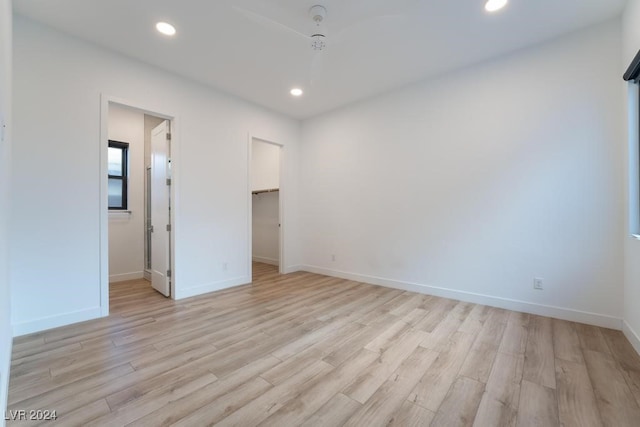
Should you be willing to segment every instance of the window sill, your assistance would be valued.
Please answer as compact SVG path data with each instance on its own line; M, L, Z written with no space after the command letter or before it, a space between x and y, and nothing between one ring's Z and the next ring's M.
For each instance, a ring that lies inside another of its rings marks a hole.
M128 215L132 214L132 211L128 210L110 210L107 212L111 215L112 214L128 214Z
M640 240L640 235L636 234L632 234L631 237L637 240Z

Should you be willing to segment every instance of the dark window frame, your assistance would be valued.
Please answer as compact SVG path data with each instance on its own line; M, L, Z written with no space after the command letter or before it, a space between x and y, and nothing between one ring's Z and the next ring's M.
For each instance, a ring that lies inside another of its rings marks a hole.
M108 174L108 180L114 179L122 181L122 202L121 206L113 206L109 205L108 209L112 211L122 211L128 209L128 170L129 144L130 143L112 140L108 140L108 147L120 149L122 154L122 175L116 175Z

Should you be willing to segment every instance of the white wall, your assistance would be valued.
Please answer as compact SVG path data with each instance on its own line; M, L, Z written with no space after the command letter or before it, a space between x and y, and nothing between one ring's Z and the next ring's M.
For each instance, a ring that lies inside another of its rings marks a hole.
M296 245L296 145L299 138L299 123L278 114L83 42L20 17L15 19L14 46L15 91L14 113L15 125L14 182L11 274L14 329L20 334L100 316L100 147L100 94L124 99L152 111L176 116L173 145L175 205L174 214L176 299L250 282L248 148L248 134L283 144L288 161L284 176L287 187L288 225L285 231L285 270L295 269L299 251Z
M113 211L109 212L109 281L114 282L142 278L144 267L144 189L145 167L144 163L145 141L145 120L143 112L111 103L108 114L108 139L129 143L128 210L132 213L125 213Z
M265 142L253 138L252 143L251 170L252 191L260 190L275 189L279 188L280 170L280 147L274 144Z
M0 0L0 413L3 414L6 409L9 378L9 370L12 348L11 313L9 275L9 253L9 230L8 226L10 207L10 180L12 132L12 90L11 86L12 62L12 19L11 0ZM0 420L0 425L5 425L4 416Z
M627 192L628 197L627 204L630 208L627 216L629 228L625 230L624 240L625 258L624 319L624 333L640 354L640 240L631 237L631 233L640 234L638 227L638 165L638 116L638 87L630 83L625 83L625 90L628 122L625 129L628 136L628 153L627 157L629 165L628 172L630 185ZM640 48L640 0L630 0L623 15L623 60L622 71L626 69Z
M252 242L253 260L279 266L279 192L271 192L252 195Z
M376 98L304 122L301 150L300 219L304 269L377 283L612 327L621 328L623 267L622 250L624 190L620 76L621 45L620 22L616 20L557 40ZM545 291L533 290L533 277L544 277Z

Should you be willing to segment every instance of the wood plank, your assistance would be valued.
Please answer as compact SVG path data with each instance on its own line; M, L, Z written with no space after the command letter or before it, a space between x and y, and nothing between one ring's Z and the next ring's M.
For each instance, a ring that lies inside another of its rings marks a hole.
M430 302L430 306L428 310L428 314L422 320L416 324L415 328L428 332L433 332L436 327L446 318L446 316L459 302L454 300L443 298L434 298Z
M552 319L538 316L532 316L531 319L525 357L524 371L523 378L528 381L543 386L554 389L556 385L555 382L555 359L553 346L552 329Z
M558 413L558 408L556 399L555 390L523 379L521 387L521 392L519 404L517 427L539 426L552 427L559 426Z
M507 354L518 355L524 355L526 350L526 344L527 344L530 315L524 313L510 312L507 321L503 339L499 348L499 352Z
M617 331L609 329L600 329L607 343L620 367L621 371L640 407L640 356L633 347L621 331Z
M603 422L605 426L637 426L640 419L640 408L634 398L615 360L611 355L594 351L586 350L584 354L589 376L595 392L597 405Z
M401 320L408 324L411 327L413 327L424 318L428 314L427 310L420 308L416 308L411 311L402 317Z
M476 342L470 350L460 371L460 375L470 378L485 384L487 383L492 367L497 354L497 346L476 340Z
M574 324L563 320L553 319L553 343L555 356L556 358L572 362L584 364L584 359L582 354L582 350L579 337L575 330Z
M53 378L47 384L39 384L23 389L18 389L11 386L9 396L9 408L28 407L52 407L51 403L54 403L66 398L71 398L78 395L78 391L92 388L116 381L120 378L135 372L131 365L127 363L109 369L96 371L96 372L83 378L71 383L57 384Z
M272 367L280 361L272 356L267 356L253 362L223 379L210 384L178 399L170 402L161 407L136 419L131 425L150 426L171 425L194 413L199 409L205 407L215 400L252 381L263 371ZM261 394L272 386L263 379L246 386L253 390L262 389ZM238 409L234 405L233 410Z
M229 392L221 395L216 399L211 401L206 405L190 413L186 416L175 423L171 424L173 426L184 426L211 425L217 423L221 419L246 407L245 405L249 404L272 390L273 386L260 377L257 377Z
M310 417L300 426L305 427L314 427L337 426L342 426L350 416L362 406L359 403L341 393L338 393Z
M417 294L409 292L405 293L406 297L407 295L406 301L389 312L396 316L401 317L405 316L417 309L427 311L423 309L426 307L426 303L431 297L427 295Z
M480 427L487 426L516 426L524 361L524 355L518 355L498 353L490 375L474 421L474 426Z
M106 399L112 411L117 412L124 406L130 407L132 403L141 400L148 400L148 396L156 397L164 393L173 391L184 383L188 384L198 379L204 379L203 386L216 381L217 377L206 370L194 368L186 370L182 369L175 369L158 376L154 376L144 380L137 381L128 387L110 394Z
M288 379L280 385L273 387L226 417L217 423L219 426L256 425L277 411L301 392L314 385L322 377L334 370L333 366L323 361L319 360ZM211 416L200 417L200 421L210 422ZM194 425L188 422L182 425Z
M432 424L438 426L472 426L475 418L476 413L482 397L484 389L484 384L474 380L461 376L456 380L436 414Z
M136 396L135 392L130 392L132 386L143 385L154 380L170 382L187 373L202 372L201 360L206 362L206 358L200 358L204 355L210 355L211 351L204 346L184 353L143 369L135 371L131 369L120 375L116 369L107 379L90 377L59 388L23 402L22 404L33 404L37 402L48 407L56 407L62 412L70 412L91 402L101 397L110 397L115 394L122 392L123 398L119 401L132 400L125 396ZM78 388L84 391L78 394ZM125 366L130 368L130 364Z
M141 395L117 404L110 404L111 412L84 425L84 427L98 427L106 425L127 425L139 419L156 411L173 402L191 394L217 381L216 377L210 373L196 375L190 372L190 375L182 377L173 381L162 380L163 385L157 389L147 390Z
M349 426L386 426L396 419L407 397L420 378L420 373L424 372L431 366L438 356L436 352L416 346L411 355L405 360L388 380L384 382L366 402L344 425Z
M393 342L400 336L406 333L410 328L408 324L401 320L392 325L387 329L381 333L373 340L363 347L374 352L381 353L385 351L390 345Z
M365 326L362 330L358 332L346 342L342 343L342 345L332 350L328 355L323 358L323 360L335 366L339 366L352 357L376 337L380 335L380 328L375 326Z
M460 374L483 383L487 382L503 336L506 325L503 321L503 313L494 309L484 324L481 330L477 332L477 337L461 369Z
M594 326L577 323L574 323L574 327L579 338L582 349L600 352L602 353L611 354L611 351L602 333L601 328Z
M303 272L281 275L274 266L255 264L253 283L179 301L162 298L143 280L111 286L111 316L25 336L14 340L8 409L52 408L64 419L56 424L92 426L155 425L205 425L213 423L281 425L428 425L456 424L481 426L546 425L619 425L637 425L640 418L640 358L621 332L594 327Z
M389 427L421 427L430 425L435 415L433 412L405 400L399 410L389 424Z
M602 421L597 407L595 394L590 380L586 366L582 363L577 363L568 361L561 359L556 359L557 394L559 413L559 420L562 426L567 427L573 426L578 427L603 426Z
M465 320L459 327L458 331L473 335L479 332L482 328L485 322L489 316L491 312L490 307L482 305L475 305L469 315Z
M426 333L422 331L411 331L399 338L395 344L382 353L378 359L367 368L367 373L354 380L343 392L347 396L360 403L364 404L378 389L400 366L405 360L411 356L414 351L423 340ZM415 371L414 376L419 375L422 371Z
M65 414L59 417L54 423L61 425L76 426L85 425L92 420L106 414L110 414L110 409L107 403L104 399L102 399L80 408L70 413ZM50 424L50 422L45 422L44 425ZM18 425L27 425L22 423L21 423Z
M447 349L451 335L458 330L471 311L473 305L461 302L453 307L443 318L431 332L427 334L422 346L440 352L444 351Z
M363 372L375 360L379 357L378 353L362 348L357 354L343 364L333 370L316 384L298 395L295 401L289 402L264 421L265 426L273 426L298 425L318 410L336 394L349 384Z
M420 380L410 394L408 400L434 412L436 412L445 398L450 388L455 381L468 352L476 337L456 331L452 336L448 349L444 352L442 352Z

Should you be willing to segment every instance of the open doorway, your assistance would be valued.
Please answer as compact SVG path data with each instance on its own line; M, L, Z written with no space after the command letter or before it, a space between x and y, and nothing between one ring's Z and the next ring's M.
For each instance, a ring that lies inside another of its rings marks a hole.
M251 224L252 230L251 249L252 269L253 275L276 271L282 272L282 219L281 169L282 146L256 138L251 138L251 161L250 165L251 187Z
M124 288L154 289L167 298L171 294L171 122L168 118L155 115L140 109L108 101L106 118L107 148L107 164L108 282L112 292L128 295L130 290Z

